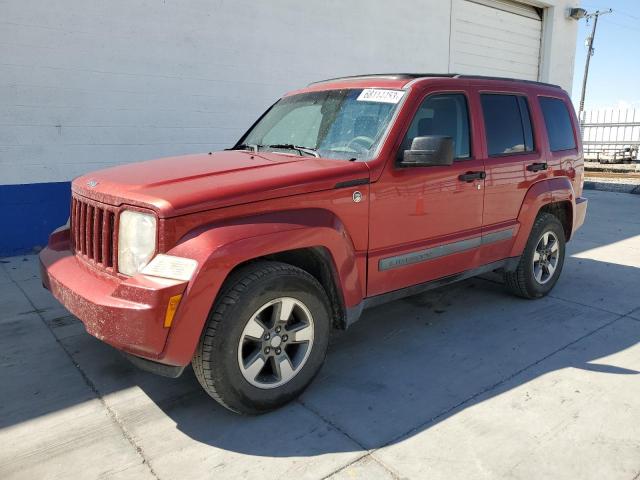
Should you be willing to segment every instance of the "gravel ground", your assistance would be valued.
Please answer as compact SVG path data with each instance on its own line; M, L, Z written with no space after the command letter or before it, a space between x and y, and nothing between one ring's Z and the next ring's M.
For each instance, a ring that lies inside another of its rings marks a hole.
M586 170L599 171L634 172L640 172L640 162L631 164L602 164L598 162L586 161L584 163Z
M600 175L610 172L615 174L628 173L636 173L640 172L640 163L630 164L601 164L597 162L585 162L585 188L591 190L609 191L612 192L640 194L640 178L621 178L617 176L609 178L603 177ZM598 176L590 175L590 172L598 173Z
M640 194L640 179L636 178L604 178L600 177L596 178L590 178L587 171L585 178L584 188L588 190L596 190L623 193Z

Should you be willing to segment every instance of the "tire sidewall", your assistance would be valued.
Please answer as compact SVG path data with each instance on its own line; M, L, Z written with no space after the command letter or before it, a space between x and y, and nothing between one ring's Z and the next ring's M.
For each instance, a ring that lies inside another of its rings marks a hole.
M293 399L301 393L317 374L325 359L331 324L325 293L318 284L305 276L279 272L274 272L249 285L247 289L243 291L239 300L226 309L216 335L217 340L212 347L218 351L212 353L211 364L212 373L218 380L218 389L228 397L229 395L243 406L243 411L253 411L257 413L275 408ZM244 378L238 363L238 351L241 335L248 321L262 306L279 297L292 297L303 303L312 314L314 327L314 341L308 358L299 373L287 383L276 388L264 389L253 386Z
M541 297L546 295L552 290L559 278L563 269L566 247L566 243L564 229L562 225L556 217L551 215L544 215L535 224L527 244L524 254L524 261L525 279L527 291L532 293L532 297ZM533 257L537 246L542 236L549 231L553 232L559 240L559 254L558 265L551 279L544 284L540 284L535 278L533 267Z

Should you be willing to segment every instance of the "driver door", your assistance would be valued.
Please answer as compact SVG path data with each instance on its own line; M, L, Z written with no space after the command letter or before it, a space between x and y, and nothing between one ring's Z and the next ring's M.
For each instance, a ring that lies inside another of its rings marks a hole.
M368 262L368 281L367 296L378 295L465 271L477 266L482 224L484 188L484 165L478 146L473 144L470 133L474 126L469 114L469 100L466 92L431 93L423 99L401 144L395 162L389 161L379 181L371 185L370 248ZM437 166L402 167L401 163L403 151L409 149L414 136L441 135L449 136L454 140L455 160L451 166Z

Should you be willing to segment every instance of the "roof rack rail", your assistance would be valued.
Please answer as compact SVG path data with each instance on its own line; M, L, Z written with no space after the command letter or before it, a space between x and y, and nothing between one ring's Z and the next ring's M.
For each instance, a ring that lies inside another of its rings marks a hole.
M315 85L334 81L345 80L354 80L372 78L384 78L397 80L408 79L412 79L436 77L468 79L508 81L521 82L557 88L562 88L561 86L554 84L530 80L521 79L506 77L489 76L465 74L449 73L378 73L376 74L366 74L338 77L326 79L310 83L309 85Z
M546 86L556 88L562 88L561 86L554 84L537 81L532 80L520 79L508 77L488 76L478 75L462 74L458 74L455 78L470 79L491 80L510 81L527 83Z
M458 75L454 73L376 73L372 74L364 74L331 78L313 82L308 85L312 85L341 80L351 80L371 78L384 78L401 80L402 79L412 79L426 77L447 77L452 78Z

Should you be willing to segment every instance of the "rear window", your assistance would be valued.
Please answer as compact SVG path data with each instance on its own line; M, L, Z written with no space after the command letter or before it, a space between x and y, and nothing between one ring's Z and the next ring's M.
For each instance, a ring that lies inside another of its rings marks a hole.
M495 94L482 94L481 99L486 133L488 152L489 156L496 156L514 154L532 151L534 150L532 129L528 105L525 97L517 95Z
M549 138L550 150L555 151L567 150L576 148L576 144L573 130L569 112L565 103L560 99L548 97L539 97L540 104Z

